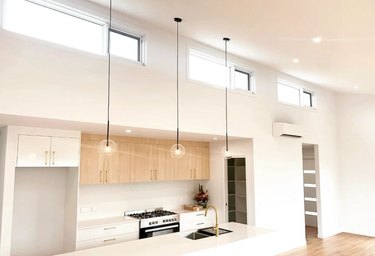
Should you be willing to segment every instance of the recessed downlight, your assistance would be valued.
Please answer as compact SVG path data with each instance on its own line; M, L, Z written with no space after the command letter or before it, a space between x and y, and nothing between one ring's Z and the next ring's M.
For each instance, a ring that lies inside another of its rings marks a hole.
M300 61L300 60L296 58L292 60L294 64L295 63L299 63Z
M321 37L314 37L312 40L313 42L317 44L321 43L322 39Z
M126 129L125 132L128 133L132 133L132 130L128 129Z
M359 88L359 86L354 86L353 88L356 90L360 89Z
M216 137L214 137L213 140L218 140L218 138Z

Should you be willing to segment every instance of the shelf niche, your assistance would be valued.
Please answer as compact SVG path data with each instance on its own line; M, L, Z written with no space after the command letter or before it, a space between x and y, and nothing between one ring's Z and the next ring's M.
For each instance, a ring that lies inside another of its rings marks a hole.
M247 204L246 181L246 167L245 158L232 158L227 160L227 189L228 193L227 197L228 207L228 222L236 222L240 223L247 224Z

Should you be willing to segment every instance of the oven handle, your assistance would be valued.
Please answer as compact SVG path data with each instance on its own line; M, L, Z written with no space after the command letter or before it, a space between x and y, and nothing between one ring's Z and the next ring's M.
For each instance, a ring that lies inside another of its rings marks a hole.
M156 228L145 230L145 233L147 233L155 231L159 231L169 229L178 227L178 225L173 225L169 226L159 228Z

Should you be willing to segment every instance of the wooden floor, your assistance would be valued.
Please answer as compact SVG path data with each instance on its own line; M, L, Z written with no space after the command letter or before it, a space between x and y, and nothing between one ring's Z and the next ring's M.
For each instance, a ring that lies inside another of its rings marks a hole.
M346 233L341 233L335 236L329 238L323 239L317 238L317 232L316 228L306 227L306 234L307 246L285 253L281 254L280 256L323 256L375 256L375 238L357 235Z

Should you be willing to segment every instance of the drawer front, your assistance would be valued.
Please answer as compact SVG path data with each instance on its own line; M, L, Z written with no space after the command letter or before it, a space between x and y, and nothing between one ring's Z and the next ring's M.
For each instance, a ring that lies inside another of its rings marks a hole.
M180 231L196 230L199 229L203 228L212 227L215 225L214 221L213 221L209 219L207 220L203 220L192 222L180 223Z
M76 250L81 250L96 247L108 245L123 242L135 240L139 239L139 232L135 232L137 233L129 233L122 235L113 236L105 237L99 239L95 239L77 242Z
M135 223L131 223L112 225L99 227L87 228L78 230L77 235L77 241L82 241L96 239L100 238L105 237L120 235L130 233L139 233L139 223L137 222L133 222Z
M207 218L208 217L204 216L204 212L194 212L192 213L186 213L180 214L180 222L188 222L200 220L203 220ZM209 213L208 214L209 216Z

